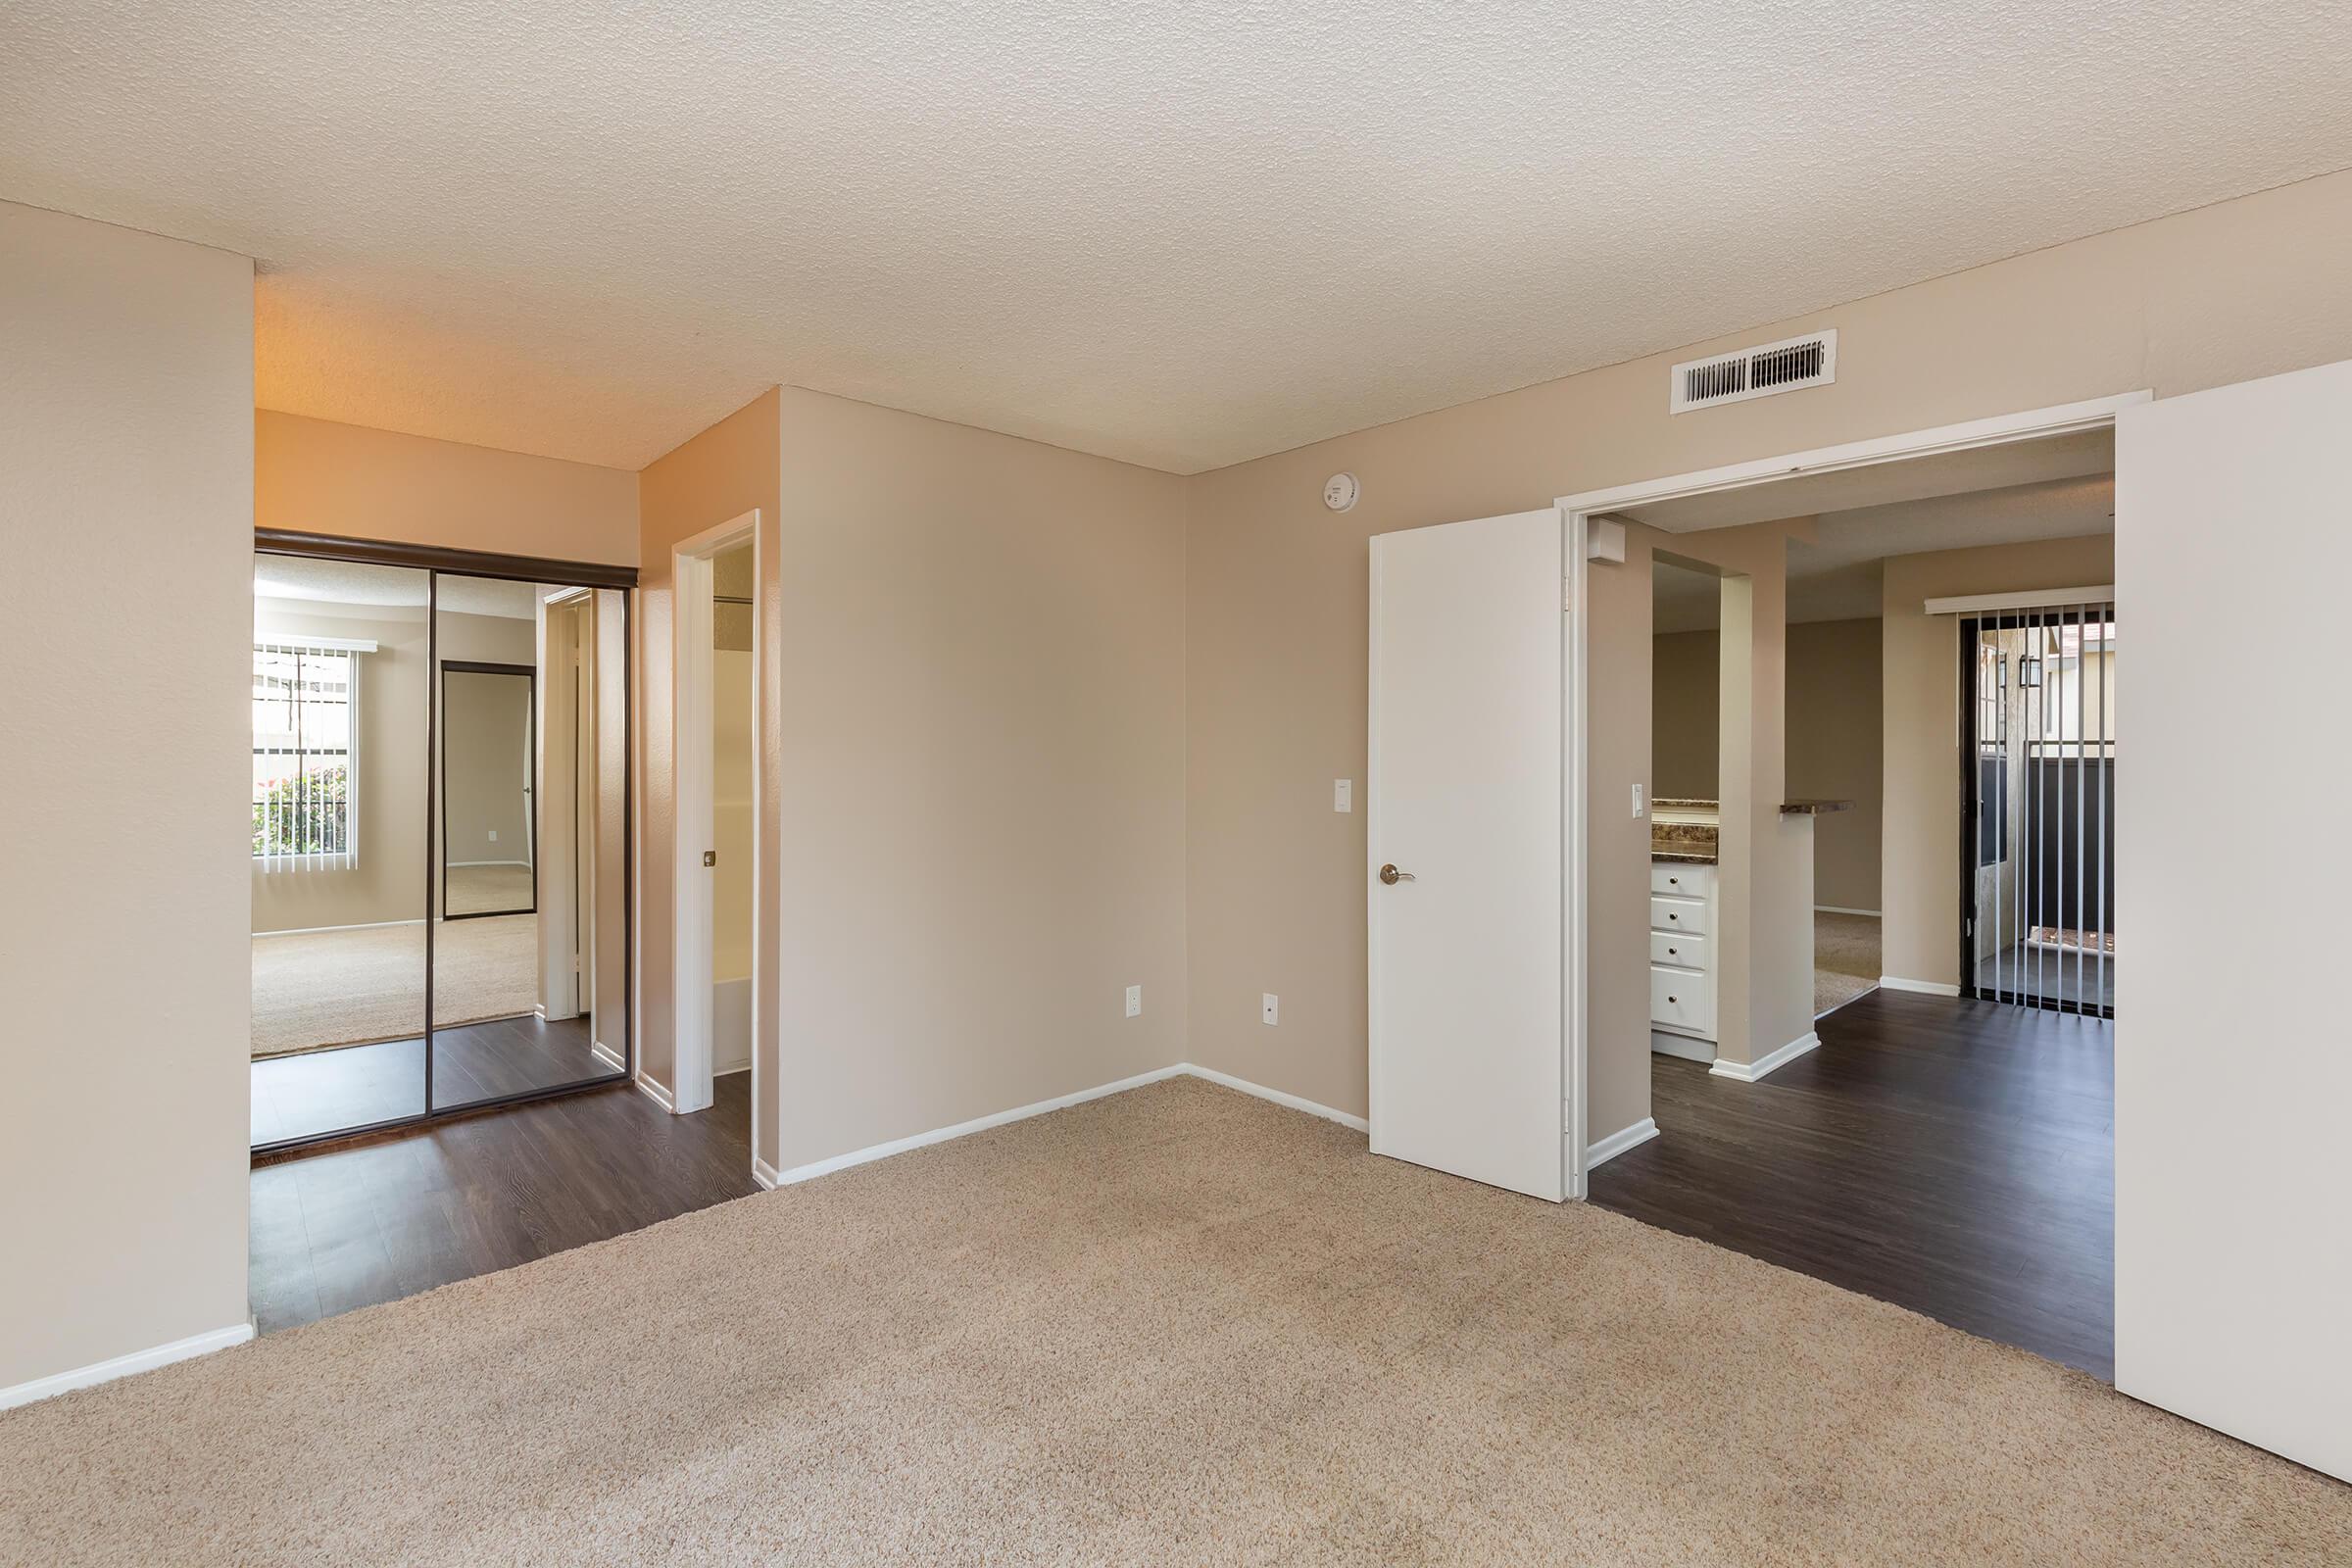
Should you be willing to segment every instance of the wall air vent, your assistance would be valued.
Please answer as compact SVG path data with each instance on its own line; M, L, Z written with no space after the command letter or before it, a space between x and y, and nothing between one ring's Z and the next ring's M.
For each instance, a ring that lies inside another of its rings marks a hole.
M1675 366L1671 372L1670 411L1675 414L1835 382L1838 333L1832 329L1794 339L1785 340Z

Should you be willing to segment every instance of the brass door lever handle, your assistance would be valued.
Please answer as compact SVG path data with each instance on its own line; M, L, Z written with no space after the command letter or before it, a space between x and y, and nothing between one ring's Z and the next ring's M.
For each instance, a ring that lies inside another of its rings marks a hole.
M1413 873L1400 871L1394 863L1383 864L1379 872L1379 879L1383 884L1394 885L1398 882L1416 880Z

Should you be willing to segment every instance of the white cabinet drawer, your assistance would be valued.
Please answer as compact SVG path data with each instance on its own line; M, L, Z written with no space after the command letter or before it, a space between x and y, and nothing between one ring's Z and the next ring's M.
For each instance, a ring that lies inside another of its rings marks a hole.
M1652 895L1650 902L1652 930L1662 932L1685 932L1703 935L1708 929L1708 903L1704 900Z
M1702 898L1711 891L1717 868L1711 865L1653 861L1651 873L1652 892L1656 894Z
M1654 931L1650 932L1650 957L1651 963L1710 971L1712 967L1708 952L1708 937L1677 931Z
M1694 971L1658 965L1651 968L1652 1006L1651 1021L1656 1026L1711 1035L1713 1024L1713 983L1710 976Z

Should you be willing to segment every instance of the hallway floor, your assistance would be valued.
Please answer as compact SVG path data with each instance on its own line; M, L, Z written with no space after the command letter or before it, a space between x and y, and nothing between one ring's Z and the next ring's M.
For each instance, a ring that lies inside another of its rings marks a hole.
M1876 991L1816 1021L1823 1046L1753 1085L1710 1075L1703 1064L1653 1054L1653 1114L1661 1135L1599 1167L1591 1177L1591 1200L1634 1217L1768 1260L2111 1380L2113 1375L2113 1023L2094 1018L2002 1004Z
M252 1102L251 1143L258 1147L417 1115L423 1110L425 1088L422 1039L411 1038L257 1060L250 1067ZM548 1021L525 1015L437 1029L433 1036L432 1108L438 1110L612 1076L616 1069L593 1052L585 1019Z
M250 1177L249 1291L258 1330L265 1334L580 1247L758 1191L751 1175L749 1073L717 1077L714 1104L699 1114L672 1116L632 1085L618 1085L443 1123L345 1150L288 1156L255 1166Z

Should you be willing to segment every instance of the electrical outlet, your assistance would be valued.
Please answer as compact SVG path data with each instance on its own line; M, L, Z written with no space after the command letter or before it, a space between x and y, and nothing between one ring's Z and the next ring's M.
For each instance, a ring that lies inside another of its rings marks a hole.
M1275 1026L1279 1024L1280 998L1275 994L1267 993L1261 995L1261 1018L1264 1025Z
M488 841L494 843L498 841L498 833L496 829L488 830Z
M1143 988L1139 985L1128 986L1125 995L1125 1014L1129 1017L1139 1016L1143 1009Z
M1334 790L1333 810L1338 813L1352 813L1352 781L1348 779L1339 779L1334 781Z

